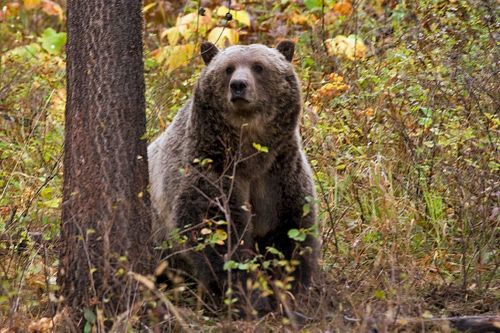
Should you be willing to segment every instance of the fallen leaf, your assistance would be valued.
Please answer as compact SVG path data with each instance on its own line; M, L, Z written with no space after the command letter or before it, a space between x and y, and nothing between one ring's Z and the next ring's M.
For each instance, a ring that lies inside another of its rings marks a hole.
M28 326L28 330L32 332L42 333L51 332L52 332L53 324L53 318L44 317L42 318L29 324Z

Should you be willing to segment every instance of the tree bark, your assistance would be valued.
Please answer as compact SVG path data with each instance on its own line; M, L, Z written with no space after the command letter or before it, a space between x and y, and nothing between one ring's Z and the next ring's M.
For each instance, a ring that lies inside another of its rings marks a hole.
M145 130L145 106L142 49L142 21L140 0L68 0L67 99L65 121L64 174L59 281L65 304L79 316L84 308L101 308L107 318L130 307L137 286L127 278L126 271L145 272L148 268L149 242L151 230L150 201L148 192L147 153L147 144L143 137Z

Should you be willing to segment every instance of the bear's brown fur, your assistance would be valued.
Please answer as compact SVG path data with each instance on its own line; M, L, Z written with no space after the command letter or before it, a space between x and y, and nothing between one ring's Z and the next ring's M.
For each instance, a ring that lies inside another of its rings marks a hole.
M298 125L301 103L299 82L291 63L294 51L294 43L284 40L275 49L262 45L232 46L220 52L212 43L202 43L202 56L206 64L196 85L194 95L178 113L169 128L148 147L152 200L156 215L154 223L155 239L159 242L166 240L173 228L178 228L188 237L183 246L184 250L203 242L202 230L222 228L232 236L221 245L208 245L201 251L181 251L185 270L200 281L209 291L222 293L227 282L223 264L229 260L242 262L253 256L257 251L264 252L267 247L273 247L282 252L287 259L298 259L300 263L294 274L299 288L307 286L316 267L319 247L317 239L310 232L303 242L297 243L288 236L289 229L311 228L315 226L314 187L311 171L302 148ZM247 279L245 272L234 272L235 281ZM226 220L232 229L215 225L218 220ZM258 145L267 147L269 152L257 151ZM304 215L303 206L310 205L310 211Z

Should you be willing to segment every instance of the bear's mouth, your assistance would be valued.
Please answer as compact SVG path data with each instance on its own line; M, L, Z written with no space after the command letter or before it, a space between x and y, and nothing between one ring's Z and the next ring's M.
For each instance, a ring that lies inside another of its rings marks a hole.
M250 103L247 99L242 96L233 95L232 97L231 95L230 101L235 104L240 105L244 105Z

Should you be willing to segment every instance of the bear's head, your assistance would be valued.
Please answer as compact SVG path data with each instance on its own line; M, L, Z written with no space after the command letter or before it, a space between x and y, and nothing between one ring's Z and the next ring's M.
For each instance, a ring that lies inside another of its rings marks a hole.
M239 127L246 123L259 123L270 122L279 117L285 117L292 121L297 118L300 111L300 90L297 77L291 63L295 47L292 41L281 41L275 49L259 44L231 46L223 50L219 50L214 44L205 41L201 46L201 55L206 65L199 79L195 93L195 103L199 102L201 107L218 113L232 126Z

